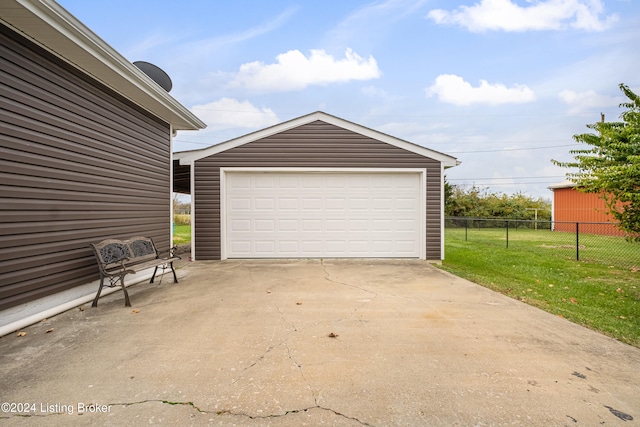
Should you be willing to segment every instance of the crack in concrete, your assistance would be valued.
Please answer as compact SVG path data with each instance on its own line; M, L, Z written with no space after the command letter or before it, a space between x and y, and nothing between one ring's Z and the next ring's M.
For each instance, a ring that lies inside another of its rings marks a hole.
M282 321L289 324L289 325L292 329L292 332L297 332L298 330L295 324L286 321L284 317L284 314L281 309L277 306L275 307L279 314Z
M299 371L302 380L306 383L315 404L318 405L317 398L317 394L314 390L310 383L305 378L303 369L303 365L296 360L293 356L291 350L289 346L289 341L291 334L298 331L297 327L292 323L285 320L284 316L284 312L277 306L276 309L280 315L282 321L289 324L291 328L286 338L280 345L284 345L286 350L288 359L292 362Z
M296 414L308 411L314 409L318 409L324 411L330 412L337 416L350 420L354 421L358 423L363 426L372 427L374 426L355 417L348 416L330 408L326 408L319 405L316 405L305 408L285 411L283 414L259 415L251 415L244 413L235 413L231 411L218 411L217 414L219 415L228 414L234 416L242 416L253 420L256 419L262 419L279 418L284 417L291 414Z
M327 267L324 263L324 259L321 259L321 265L325 274L325 280L329 281L329 282L358 289L365 292L372 294L376 297L379 295L375 292L359 286L352 284L331 279L330 276L331 276L327 269Z
M175 406L188 406L201 414L215 414L220 416L225 415L244 417L252 420L259 419L281 418L292 414L296 414L308 411L314 409L330 412L340 417L357 422L362 426L373 427L373 425L361 420L356 417L352 417L330 408L323 407L317 404L305 408L288 410L281 414L259 415L252 415L242 412L234 412L230 410L219 410L211 411L202 409L190 401L182 402L157 399L149 399L135 402L130 402L110 403L109 406L122 406L127 407L141 404L152 403L160 403ZM60 415L67 415L66 411L65 412L51 413L45 415L39 414L16 414L10 417L2 416L0 419L8 419L16 417L28 418L35 417L44 417Z
M259 415L252 415L242 412L236 412L229 410L222 409L222 410L209 411L200 408L190 401L184 402L177 402L165 400L144 400L144 401L125 403L113 403L112 406L130 406L138 404L142 404L152 402L162 403L174 406L179 405L189 406L198 412L204 414L208 414L225 415L245 417L253 420L256 419L261 419L280 418L291 414L295 414L308 411L313 409L317 409L330 412L340 417L357 422L362 426L373 427L372 425L355 417L351 417L335 410L318 405L317 402L314 406L298 409L288 410L281 414Z
M243 369L237 378L233 380L232 381L233 384L237 383L240 379L242 379L247 370L251 369L252 368L265 359L266 356L274 349L279 345L270 345L266 350L261 356L251 364Z
M294 363L298 370L303 382L306 384L315 405L318 406L318 394L307 380L304 374L303 365L293 358L292 353L291 355L291 350L288 344L288 340L284 342L287 353L288 358Z
M258 415L251 415L244 412L236 412L224 409L213 411L202 409L190 401L174 401L159 399L149 399L132 402L125 402L109 403L108 406L119 406L126 407L149 403L160 403L175 406L187 406L201 414L207 414L226 415L244 417L252 420L259 419L281 418L292 414L296 414L309 411L313 409L317 409L330 412L340 417L357 422L363 426L373 427L372 425L355 417L351 417L335 410L318 405L316 400L315 405L300 409L296 409L288 410L280 414ZM28 413L22 414L17 414L10 416L1 416L0 419L21 418L28 418L37 417L41 418L59 415L68 415L67 412L54 412L56 413L38 414L32 414ZM314 401L316 399L314 394ZM301 368L301 365L297 365Z

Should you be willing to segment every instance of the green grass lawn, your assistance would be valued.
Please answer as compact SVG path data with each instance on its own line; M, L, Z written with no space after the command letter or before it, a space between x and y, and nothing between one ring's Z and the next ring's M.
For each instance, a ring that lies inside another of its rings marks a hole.
M191 239L191 225L179 225L175 224L173 232L173 245L182 245L190 243Z
M614 263L609 259L605 262L575 260L575 244L569 239L566 243L558 241L558 233L545 230L521 230L510 232L510 245L506 249L505 229L487 229L470 231L466 242L464 229L447 228L445 235L445 260L442 265L443 269L494 290L585 326L640 348L640 272L635 264L639 252L626 252L622 256L631 257L633 262ZM598 260L600 252L611 251L606 237L601 248L589 238L581 242L585 253L592 252L586 259ZM630 244L619 237L617 245ZM617 267L618 264L632 267ZM639 249L636 245L633 250Z

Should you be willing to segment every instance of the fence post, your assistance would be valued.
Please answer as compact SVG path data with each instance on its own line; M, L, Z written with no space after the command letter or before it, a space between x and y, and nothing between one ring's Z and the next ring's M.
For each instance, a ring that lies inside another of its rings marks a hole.
M579 261L579 222L576 222L576 260Z
M509 220L507 220L506 223L506 248L510 247L509 246Z
M468 241L468 231L469 219L466 219L465 222L465 241Z

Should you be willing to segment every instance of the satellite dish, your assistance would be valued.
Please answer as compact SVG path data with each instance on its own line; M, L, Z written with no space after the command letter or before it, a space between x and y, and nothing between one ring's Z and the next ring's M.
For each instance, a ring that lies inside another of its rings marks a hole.
M132 63L136 66L159 85L169 93L172 88L172 82L170 78L167 73L157 66L147 62L143 61L137 61Z

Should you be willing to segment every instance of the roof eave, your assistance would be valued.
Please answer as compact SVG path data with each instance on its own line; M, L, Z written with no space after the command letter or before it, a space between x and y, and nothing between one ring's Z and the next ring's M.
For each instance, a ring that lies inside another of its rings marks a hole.
M206 124L182 105L139 69L110 46L56 2L51 0L0 0L0 20L5 24L84 73L90 76L172 126L174 130L194 130L206 128Z
M577 185L573 182L569 180L566 180L560 183L551 185L547 187L548 189L552 190L570 188L575 188Z

